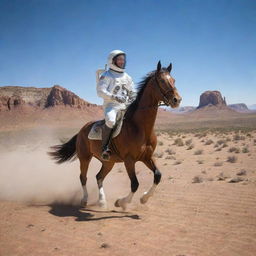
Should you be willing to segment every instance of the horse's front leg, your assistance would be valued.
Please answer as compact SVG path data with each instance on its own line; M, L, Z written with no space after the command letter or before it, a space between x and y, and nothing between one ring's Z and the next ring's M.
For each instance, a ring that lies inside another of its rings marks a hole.
M127 204L131 202L135 192L136 192L139 186L139 183L136 176L135 169L135 161L131 160L128 160L124 162L127 172L131 182L131 191L126 197L119 199L115 202L115 206L118 207L122 207L123 210L126 210Z
M159 170L157 168L155 162L153 158L148 158L150 159L146 159L143 161L146 166L151 170L153 171L154 175L154 180L153 184L150 189L146 192L145 191L143 195L140 199L140 202L143 204L145 204L148 200L151 196L152 197L155 191L155 190L161 179L161 174Z

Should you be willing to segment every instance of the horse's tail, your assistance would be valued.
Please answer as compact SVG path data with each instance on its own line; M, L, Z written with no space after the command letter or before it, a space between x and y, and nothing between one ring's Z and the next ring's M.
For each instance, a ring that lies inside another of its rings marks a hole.
M77 158L76 151L76 145L77 135L76 133L70 140L65 143L58 145L56 145L49 147L54 150L50 152L47 152L47 154L51 156L53 160L56 160L56 164L60 164L66 161L73 161Z

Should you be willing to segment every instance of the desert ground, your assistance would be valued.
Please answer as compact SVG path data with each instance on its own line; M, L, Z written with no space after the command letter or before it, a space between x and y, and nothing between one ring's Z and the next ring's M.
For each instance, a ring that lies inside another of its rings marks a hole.
M159 169L162 173L162 179L153 197L144 205L140 204L140 198L144 191L149 189L153 181L153 175L140 161L135 165L140 186L132 202L125 212L114 206L115 199L129 194L130 183L123 164L116 164L106 179L104 185L108 203L108 210L102 210L96 204L98 193L95 176L100 168L100 162L94 158L90 165L88 179L89 205L85 208L79 206L82 193L79 177L79 160L59 165L55 164L46 153L51 146L66 140L79 131L81 125L44 126L15 128L5 127L0 133L0 256L23 255L129 255L211 256L215 255L232 256L256 256L256 129L254 116L245 120L235 119L228 122L224 117L218 121L209 121L207 130L204 119L199 126L195 126L198 117L191 118L190 123L180 120L175 123L172 128L171 124L157 125L158 143L155 156ZM215 123L222 124L216 128L212 127Z

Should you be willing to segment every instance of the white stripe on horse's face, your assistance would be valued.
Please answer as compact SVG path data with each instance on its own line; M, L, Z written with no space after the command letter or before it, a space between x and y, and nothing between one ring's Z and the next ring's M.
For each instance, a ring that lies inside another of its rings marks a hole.
M166 76L166 77L168 81L171 77L168 73Z
M175 81L171 76L170 74L166 74L165 77L169 83L172 89L173 88L175 87L174 82L175 84Z

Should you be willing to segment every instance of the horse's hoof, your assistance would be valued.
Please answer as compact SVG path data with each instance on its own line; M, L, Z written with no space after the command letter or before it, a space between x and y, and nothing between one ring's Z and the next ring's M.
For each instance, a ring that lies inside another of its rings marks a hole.
M99 207L103 209L107 209L108 207L107 208L107 203L104 201L99 201L98 203Z
M140 202L141 204L145 204L147 201L142 197L141 199L140 197Z
M82 207L86 207L87 205L87 201L86 201L82 199L80 204L81 206Z
M140 199L140 203L143 204L147 203L148 199L148 197L142 196ZM146 195L146 191L144 194Z
M124 212L126 209L126 203L119 199L117 201L116 199L115 206L116 207L121 207Z
M119 200L120 199L117 199L114 205L116 206L114 207L120 207Z

